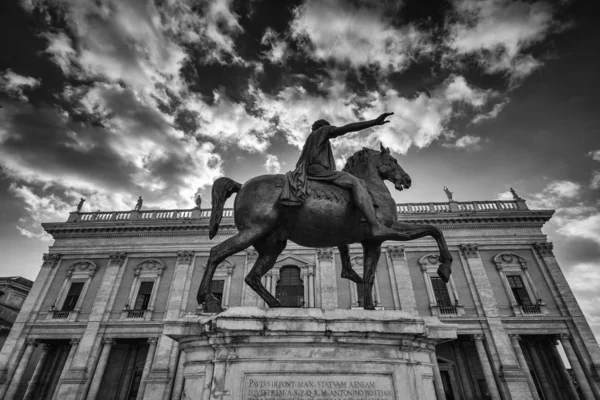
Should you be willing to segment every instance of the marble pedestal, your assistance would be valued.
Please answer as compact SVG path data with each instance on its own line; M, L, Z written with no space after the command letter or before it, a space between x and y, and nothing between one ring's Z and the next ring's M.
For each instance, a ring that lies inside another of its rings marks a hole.
M412 399L435 400L432 366L430 356L436 344L456 338L456 325L443 324L436 318L415 317L400 311L375 311L355 310L285 309L231 308L225 312L210 317L193 316L168 323L165 327L165 333L179 342L185 354L183 399L280 400L328 399L333 400L397 400Z

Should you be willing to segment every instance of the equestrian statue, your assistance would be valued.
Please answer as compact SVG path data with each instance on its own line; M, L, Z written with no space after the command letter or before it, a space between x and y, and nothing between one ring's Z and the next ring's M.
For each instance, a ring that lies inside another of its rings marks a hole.
M342 263L342 277L364 285L364 309L373 310L372 289L382 244L386 240L407 241L429 236L436 240L440 252L438 274L443 281L447 282L451 273L452 258L440 229L431 225L412 224L398 221L396 203L384 182L389 180L398 191L410 188L412 180L382 143L379 151L363 148L350 157L342 171L336 171L330 140L345 134L388 123L386 119L394 113L385 113L373 120L352 123L339 127L332 126L325 120L315 121L294 170L284 175L264 175L253 178L243 185L225 177L215 180L212 190L212 211L208 233L211 239L217 234L222 217L225 200L237 192L234 204L234 221L239 233L212 247L197 297L198 304L205 303L207 311L222 311L219 302L211 292L211 282L217 266L228 257L253 245L259 256L244 281L271 307L281 307L280 302L263 286L261 279L273 266L289 240L299 245L309 247L338 247ZM351 265L348 245L360 242L363 248L363 279L354 271Z

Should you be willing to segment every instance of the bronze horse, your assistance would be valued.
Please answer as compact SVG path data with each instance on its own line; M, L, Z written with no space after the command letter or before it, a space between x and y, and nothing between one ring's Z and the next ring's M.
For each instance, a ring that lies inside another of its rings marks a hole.
M262 284L261 279L273 266L289 240L306 247L339 247L342 263L342 276L361 284L363 280L352 270L347 244L360 242L363 247L364 273L364 308L373 310L372 291L376 267L381 254L381 245L385 240L408 241L431 235L437 242L440 252L438 275L447 283L451 272L452 258L441 231L435 226L404 223L397 220L397 206L384 182L388 180L400 191L411 186L411 179L391 155L389 150L381 146L381 151L364 148L348 159L344 170L363 180L372 196L379 218L383 224L396 232L388 237L375 239L370 236L370 228L352 202L350 192L331 184L317 181L308 181L308 195L301 207L288 207L278 204L284 181L284 175L263 175L254 178L242 185L226 177L215 180L212 191L212 212L209 228L209 238L213 238L218 231L225 201L232 193L237 193L234 205L234 220L239 232L211 249L205 272L197 296L198 304L206 303L208 309L221 309L217 299L212 295L210 285L217 266L228 257L251 246L257 250L259 256L244 281L271 307L281 307L280 303Z

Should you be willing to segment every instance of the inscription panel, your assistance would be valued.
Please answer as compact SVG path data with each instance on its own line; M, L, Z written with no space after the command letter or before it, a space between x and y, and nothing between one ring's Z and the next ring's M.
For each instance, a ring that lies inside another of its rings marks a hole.
M312 399L343 400L396 400L393 383L391 375L377 374L306 374L302 373L286 374L246 374L243 383L243 400L308 400Z

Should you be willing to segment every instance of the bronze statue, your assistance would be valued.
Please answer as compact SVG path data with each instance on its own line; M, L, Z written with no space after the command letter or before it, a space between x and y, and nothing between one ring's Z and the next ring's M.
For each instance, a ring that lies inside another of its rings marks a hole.
M453 192L451 192L445 185L443 189L449 201L453 201Z
M138 200L137 201L136 205L134 209L136 211L141 211L142 206L143 202L142 196L139 196Z
M381 254L381 245L386 240L408 241L431 235L436 241L440 251L438 274L446 283L451 273L452 258L441 231L436 226L411 224L398 221L396 204L384 182L388 179L399 191L411 187L411 179L382 144L379 151L364 148L349 158L343 170L344 174L332 173L334 169L328 139L348 132L386 123L385 118L392 114L384 114L375 120L351 124L338 128L316 123L312 135L320 129L327 128L308 139L294 175L301 180L289 181L290 175L264 175L253 178L243 185L225 177L215 180L212 190L212 211L208 234L211 239L216 235L222 218L224 203L233 193L237 193L234 205L234 219L239 233L212 248L197 296L198 304L206 303L208 311L221 310L218 300L211 293L211 282L217 266L228 257L252 246L258 251L258 258L244 281L271 307L280 307L280 303L262 284L261 279L273 266L289 240L306 247L339 247L342 263L342 276L361 284L363 280L352 270L347 246L352 243L362 243L364 258L364 308L373 310L372 292L377 264ZM312 139L319 142L314 148L320 149L316 154L306 149ZM377 205L381 223L376 219L373 203ZM314 168L315 162L324 162L323 155L328 164ZM284 205L290 198L294 207ZM302 180L303 168L308 179ZM366 191L369 204L364 204Z
M198 194L195 199L196 208L195 206L195 208L199 210L201 209L201 205L202 201L201 196Z

